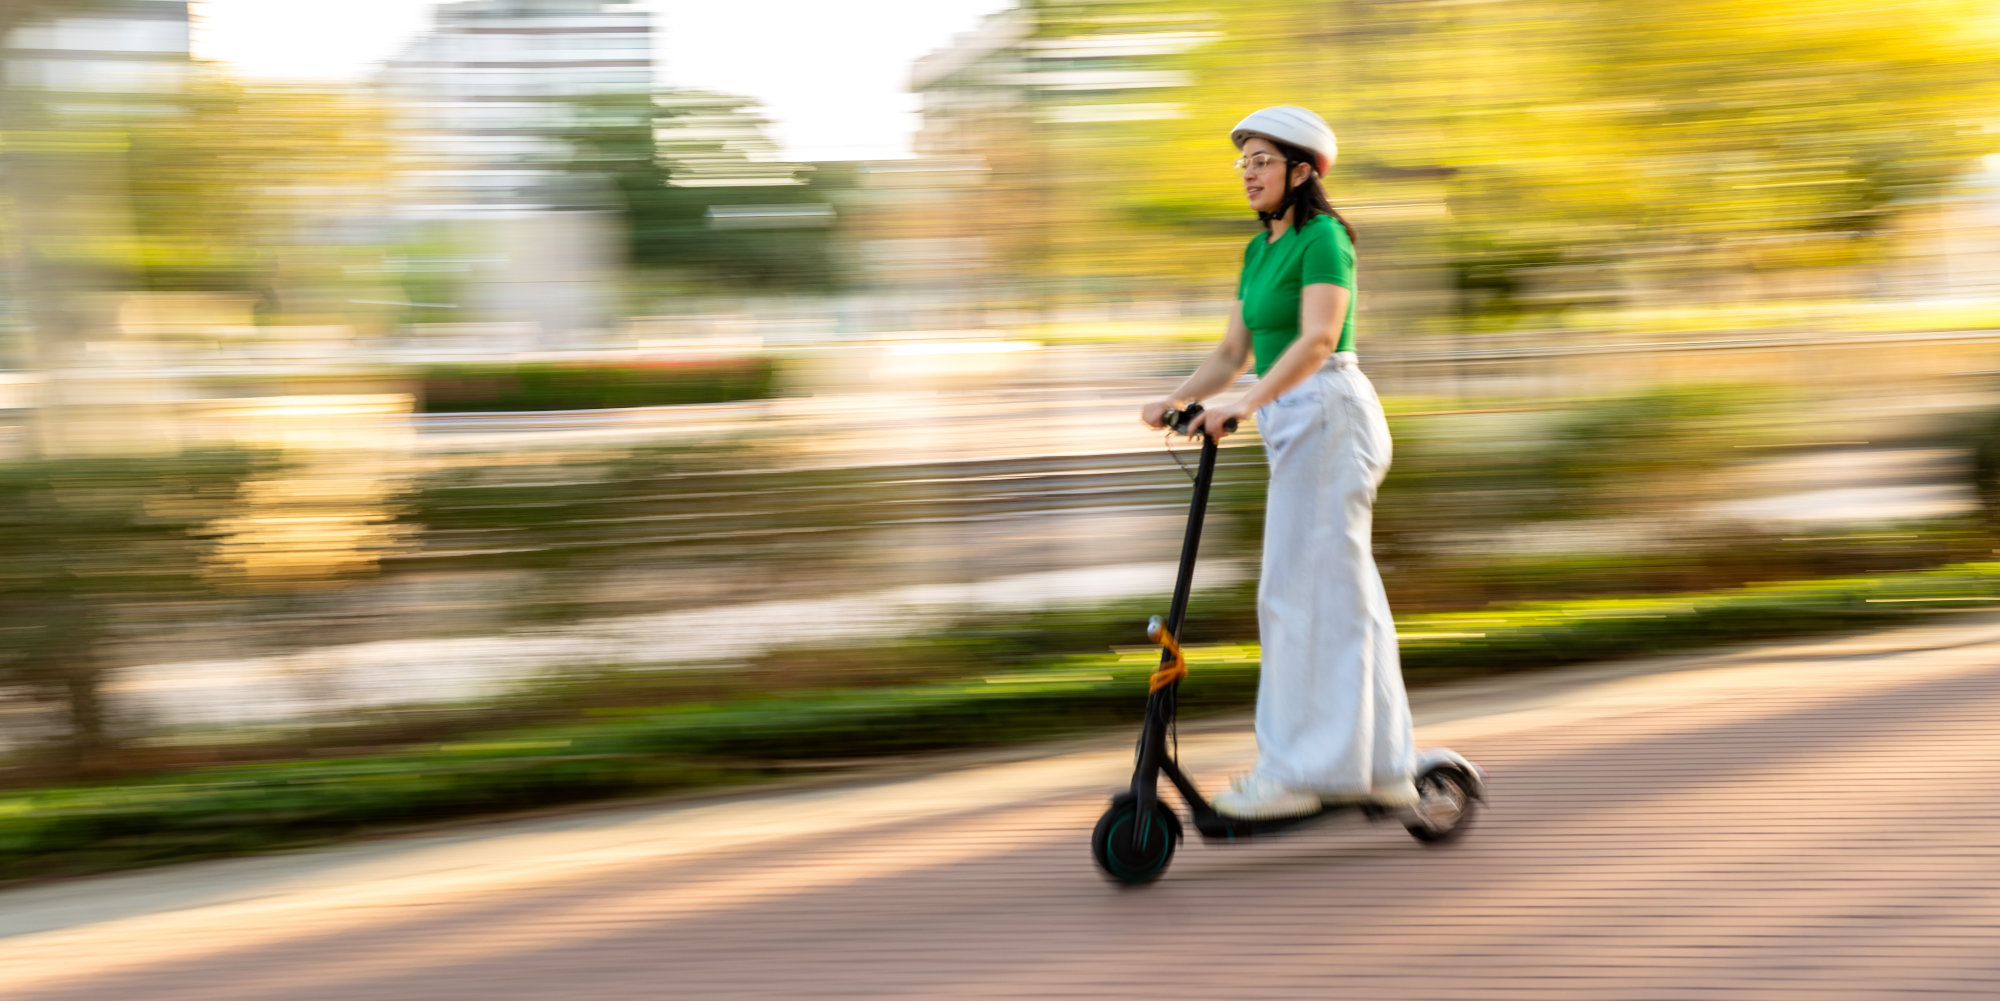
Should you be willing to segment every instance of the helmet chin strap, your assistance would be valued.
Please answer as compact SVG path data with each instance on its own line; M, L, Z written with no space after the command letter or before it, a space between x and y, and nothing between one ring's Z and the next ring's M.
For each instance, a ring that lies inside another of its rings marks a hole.
M1259 212L1260 222L1271 222L1283 219L1295 204L1299 185L1295 185L1290 182L1291 172L1295 165L1294 161L1287 160L1285 165L1287 188L1280 202L1272 212Z

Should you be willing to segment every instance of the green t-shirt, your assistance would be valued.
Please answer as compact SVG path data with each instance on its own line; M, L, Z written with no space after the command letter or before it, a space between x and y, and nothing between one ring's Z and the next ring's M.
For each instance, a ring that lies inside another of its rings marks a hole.
M1262 377L1299 335L1302 288L1309 283L1331 283L1355 291L1355 253L1346 229L1328 216L1317 215L1303 227L1290 228L1274 243L1267 243L1267 235L1260 231L1246 247L1238 293L1245 322L1251 332L1256 373ZM1354 320L1357 295L1351 295L1336 351L1354 351Z

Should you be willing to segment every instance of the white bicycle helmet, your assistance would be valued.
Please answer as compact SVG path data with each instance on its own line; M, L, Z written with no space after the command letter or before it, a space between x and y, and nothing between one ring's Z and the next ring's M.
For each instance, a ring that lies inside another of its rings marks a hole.
M1291 105L1281 105L1258 110L1240 121L1231 132L1232 143L1240 150L1249 138L1256 136L1302 148L1314 154L1317 173L1324 177L1337 156L1337 142L1334 132L1318 115L1308 109Z

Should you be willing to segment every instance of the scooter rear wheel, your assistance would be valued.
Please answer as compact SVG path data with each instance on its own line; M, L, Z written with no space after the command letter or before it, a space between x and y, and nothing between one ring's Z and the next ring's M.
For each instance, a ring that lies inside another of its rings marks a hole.
M1443 844L1459 838L1470 825L1475 808L1470 779L1454 767L1442 764L1421 774L1415 781L1420 801L1405 814L1404 825L1413 837L1427 844Z
M1134 827L1139 820L1135 797L1128 793L1117 796L1098 822L1092 834L1091 846L1094 859L1107 876L1125 884L1142 884L1158 878L1165 870L1183 836L1183 829L1177 816L1165 804L1155 801L1148 824L1140 829L1135 844Z

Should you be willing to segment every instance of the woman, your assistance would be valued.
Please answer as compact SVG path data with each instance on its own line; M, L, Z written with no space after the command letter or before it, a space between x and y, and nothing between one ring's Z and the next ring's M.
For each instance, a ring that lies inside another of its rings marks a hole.
M1263 655L1256 714L1258 764L1212 803L1220 813L1262 819L1311 813L1327 802L1375 804L1392 808L1415 804L1413 735L1393 624L1370 544L1371 506L1390 461L1391 446L1381 404L1354 355L1355 257L1352 231L1328 202L1320 181L1336 155L1335 135L1315 113L1292 105L1252 113L1231 131L1246 195L1264 227L1246 247L1235 308L1222 342L1170 398L1145 405L1141 419L1158 429L1165 412L1222 392L1253 363L1259 379L1239 400L1207 407L1198 429L1220 440L1230 419L1255 414L1270 466L1258 609Z

